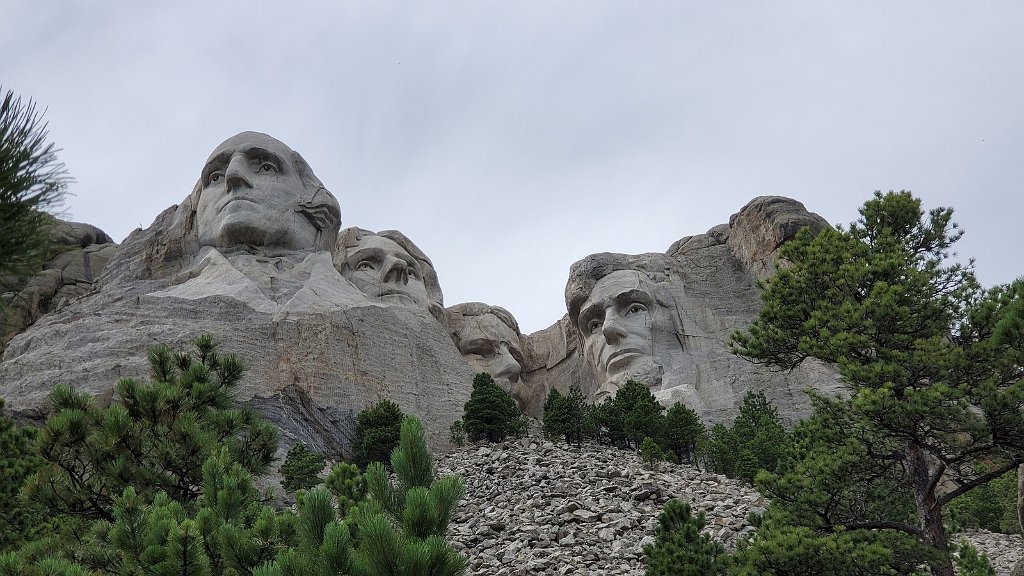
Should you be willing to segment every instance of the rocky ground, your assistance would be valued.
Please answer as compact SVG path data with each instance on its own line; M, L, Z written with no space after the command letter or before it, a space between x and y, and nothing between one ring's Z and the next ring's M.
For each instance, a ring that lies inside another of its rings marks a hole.
M731 549L741 539L754 531L747 521L749 512L762 512L768 501L743 483L685 466L663 464L659 471L646 470L638 454L588 445L577 448L530 438L502 444L466 447L439 458L438 473L463 475L467 492L452 522L451 535L456 547L470 559L469 575L569 575L636 576L644 574L642 545L652 542L657 516L666 501L675 496L691 503L696 511L704 511L708 521L707 531ZM1024 553L1023 537L976 532L964 534L975 546L988 554L999 575L1008 575L1011 567Z

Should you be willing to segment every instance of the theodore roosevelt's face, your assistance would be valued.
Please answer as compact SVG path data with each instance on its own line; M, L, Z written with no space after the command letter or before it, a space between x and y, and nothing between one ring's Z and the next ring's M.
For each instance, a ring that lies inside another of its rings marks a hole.
M282 143L264 134L245 132L226 140L212 153L204 167L201 178L202 189L197 208L197 226L200 245L222 248L240 245L248 245L290 250L309 250L315 247L318 230L309 220L297 211L304 185L291 159L293 151Z
M636 271L620 270L607 275L597 281L589 297L581 306L577 324L582 336L585 357L593 368L600 384L615 382L620 385L633 376L652 373L652 368L659 365L655 342L663 340L666 335L674 334L675 328L668 310L663 310ZM659 382L644 382L650 386Z
M359 238L355 245L346 248L341 274L350 281L364 294L381 300L409 307L427 308L429 300L423 278L423 272L419 262L398 244L389 238L373 234L366 234Z
M481 315L465 317L459 325L458 332L459 350L463 357L477 373L488 372L499 385L508 392L520 381L522 356L518 333L494 314L486 313Z

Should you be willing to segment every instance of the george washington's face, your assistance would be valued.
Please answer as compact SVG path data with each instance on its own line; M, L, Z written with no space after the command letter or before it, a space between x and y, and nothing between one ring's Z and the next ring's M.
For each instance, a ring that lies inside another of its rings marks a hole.
M202 188L197 210L197 225L200 245L222 248L240 245L247 245L297 251L315 249L318 229L297 210L304 190L304 185L292 160L293 151L282 143L264 134L245 132L226 140L212 153L203 169L201 180Z

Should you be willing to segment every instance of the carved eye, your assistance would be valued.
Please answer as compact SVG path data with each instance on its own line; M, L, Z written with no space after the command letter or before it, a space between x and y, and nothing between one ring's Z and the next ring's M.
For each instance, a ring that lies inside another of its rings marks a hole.
M364 260L357 263L356 270L372 271L376 269L375 268L372 262L368 260Z
M600 319L594 319L587 323L587 328L590 333L592 333L600 329L603 323Z
M409 277L419 279L419 275L415 268L411 266L408 266L406 270Z
M258 172L273 172L275 173L280 171L277 166L271 162L267 161L261 162L258 168Z
M219 171L215 171L208 176L208 180L211 184L219 181L223 177L223 173Z
M647 307L642 304L638 303L632 303L628 308L626 314L628 315L642 313L647 311Z

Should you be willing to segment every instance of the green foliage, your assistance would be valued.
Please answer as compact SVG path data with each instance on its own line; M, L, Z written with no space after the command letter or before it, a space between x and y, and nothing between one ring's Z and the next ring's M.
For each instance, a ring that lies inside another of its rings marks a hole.
M233 397L245 369L234 356L218 354L213 336L205 335L196 339L192 353L174 353L164 346L154 346L148 353L154 381L145 385L128 378L118 382L115 402L108 408L97 407L90 395L62 385L55 387L50 397L56 414L49 418L37 437L36 447L46 462L26 481L25 494L29 499L46 507L51 515L63 514L113 521L113 502L129 485L148 499L161 491L177 502L188 504L199 498L203 462L224 448L250 473L266 472L276 448L277 431L252 412L233 408Z
M23 482L44 462L33 449L35 428L16 428L12 420L2 416L5 402L0 398L0 552L16 546L27 538L31 538L41 526L42 514L38 507L17 497Z
M465 491L460 477L452 476L436 479L432 462L423 436L422 424L415 417L407 417L402 424L400 446L392 453L391 464L397 478L397 485L390 482L381 463L373 463L366 469L366 480L370 498L354 514L358 522L360 546L353 557L355 573L367 575L415 575L458 576L465 571L465 561L443 539L455 507Z
M367 489L365 479L357 466L349 463L338 463L332 469L325 481L325 486L334 496L338 504L338 515L342 518L347 517L353 508L365 499Z
M924 215L920 201L906 192L877 194L860 209L861 218L847 229L827 229L815 237L805 230L783 246L781 256L790 263L764 284L762 312L747 332L733 335L733 350L753 361L791 369L810 356L834 363L851 390L851 399L832 403L830 410L841 415L848 436L829 434L831 445L806 450L808 470L828 468L817 461L833 449L855 477L870 483L860 487L828 470L821 477L839 485L814 485L814 494L869 492L884 484L909 487L915 503L914 519L904 520L902 506L876 520L868 517L880 511L846 506L844 527L886 526L914 536L939 552L932 573L941 576L953 575L942 512L952 499L998 477L1024 461L1024 379L1024 281L981 292L970 264L948 264L952 246L961 236L948 208L937 208ZM860 451L873 462L859 467L851 458ZM829 509L817 509L818 515L835 516ZM954 485L952 490L939 492L939 485ZM809 499L802 500L807 512L812 506ZM869 474L874 466L883 476Z
M684 403L678 402L669 408L665 416L664 432L662 438L665 449L674 455L678 462L695 464L700 447L706 444L707 438L707 432L695 411L687 407Z
M508 436L522 434L527 422L512 398L496 384L490 374L480 373L474 377L473 388L469 399L464 406L463 421L468 440L472 442L483 440L490 442L501 442Z
M699 533L706 524L703 512L693 517L689 504L676 499L671 499L666 504L658 519L654 544L644 546L646 569L646 576L710 576L726 574L727 560L722 544L711 539L708 535Z
M357 427L353 461L361 468L365 468L370 462L386 462L389 456L398 444L401 425L404 415L398 405L391 400L383 399L371 407L360 412L357 417Z
M551 441L565 441L579 446L585 438L594 437L593 429L594 425L588 421L588 407L580 387L576 384L571 384L568 395L562 396L555 387L551 389L545 403L542 428L543 435Z
M449 441L453 446L460 447L464 447L466 440L465 428L462 420L456 420L450 425L449 434Z
M325 456L317 452L308 450L301 444L297 443L291 446L280 469L283 478L281 483L283 488L290 493L302 489L309 489L324 481L318 475L324 468L326 461Z
M979 554L976 548L965 540L961 540L958 549L957 567L959 576L996 576L996 572L990 563L985 553Z
M957 497L949 503L949 519L957 526L967 528L976 528L1008 534L1016 534L1022 532L1018 519L1017 501L1018 493L1018 480L1017 471L1013 470L994 480Z
M649 469L656 469L658 463L665 459L665 454L659 445L651 437L645 437L640 446L641 457Z
M598 416L600 424L606 437L613 445L625 448L638 449L644 437L650 437L659 441L662 437L665 423L663 413L665 409L656 399L645 384L631 380L615 392L615 396L604 401L598 408Z
M39 270L51 254L53 243L51 235L52 220L43 212L58 206L66 192L70 179L62 162L57 159L57 150L52 143L47 143L48 135L47 125L31 100L24 102L11 91L0 88L0 158L0 292L4 292ZM7 304L0 299L0 313Z
M770 509L754 537L742 543L734 555L728 573L732 576L834 576L917 575L921 556L912 539L897 533L861 530L821 533L805 526L793 525L786 521L778 521Z
M721 474L751 482L760 470L774 471L787 443L787 433L783 427L776 408L770 403L762 392L747 392L740 408L740 413L731 426L718 423L713 427L705 449L705 458L710 468ZM703 440L698 435L697 444Z

